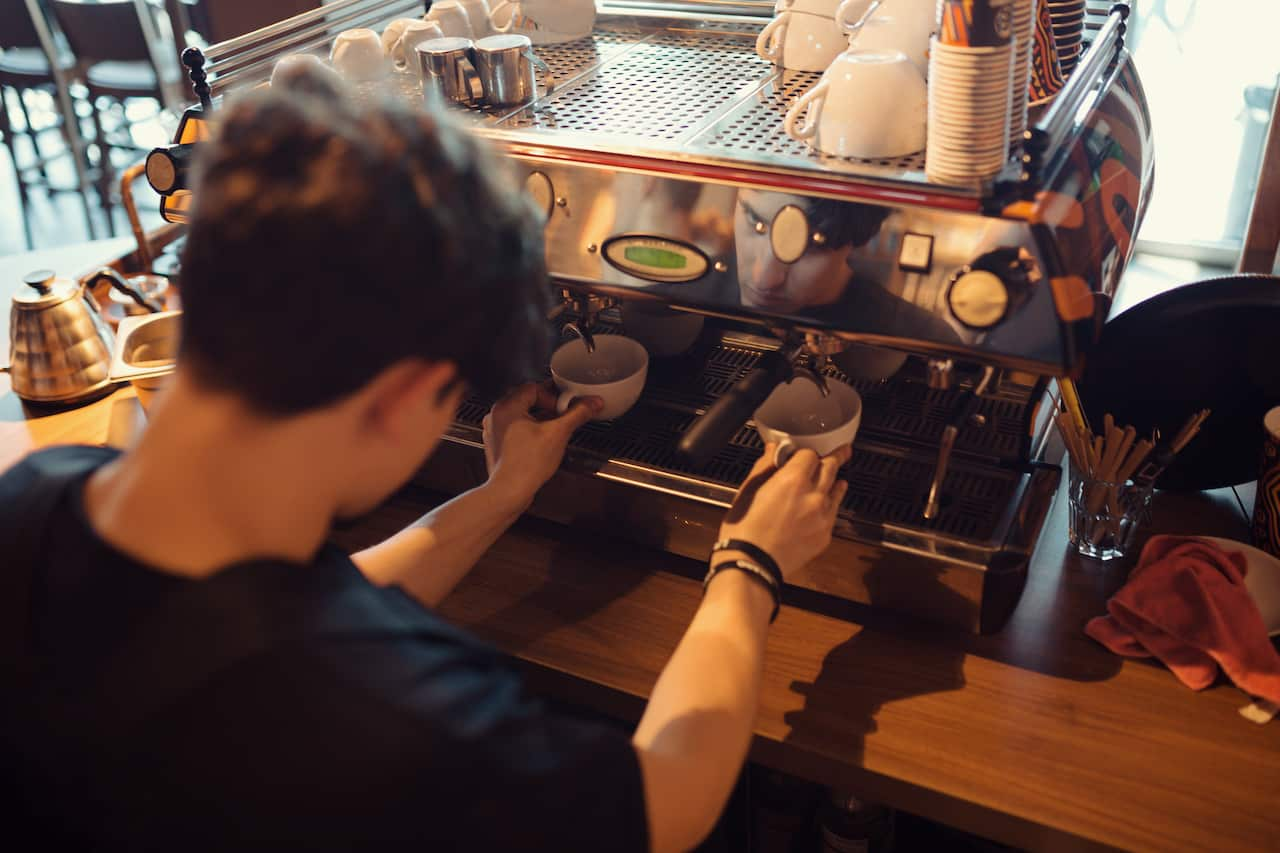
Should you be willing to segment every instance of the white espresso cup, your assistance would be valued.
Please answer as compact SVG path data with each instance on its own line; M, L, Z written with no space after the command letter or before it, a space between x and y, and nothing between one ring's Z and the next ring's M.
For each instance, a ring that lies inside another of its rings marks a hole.
M476 40L495 34L493 26L491 9L488 0L458 0L466 12Z
M474 39L476 35L467 9L457 0L439 0L433 3L426 19L437 24L445 37Z
M859 429L862 413L862 401L857 391L848 384L832 379L827 379L828 395L824 397L812 381L802 377L777 387L755 412L754 419L757 431L764 440L777 444L773 461L776 468L782 466L797 449L808 448L823 456L852 443Z
M576 40L590 35L594 28L596 9L594 0L500 0L492 6L491 20L495 32L524 34L529 37L534 45L553 44Z
M305 53L295 53L284 56L275 63L270 80L270 85L274 87L289 88L296 81L302 81L301 85L306 85L313 75L326 76L336 81L338 77L337 73L317 56Z
M387 51L387 55L397 69L403 69L414 63L414 50L417 45L430 40L444 37L441 27L434 21L409 19L402 28L399 35ZM390 26L383 34L383 43L385 48L387 41L387 33L391 30Z
M380 37L381 44L385 55L390 57L396 43L407 27L421 19L413 18L398 18L389 23L384 29Z
M786 116L785 131L794 139L805 141L820 152L834 156L876 159L905 156L925 149L928 93L924 79L907 55L899 51L867 52L850 49L835 60L812 89L796 101Z
M757 37L756 49L759 56L786 69L812 72L823 71L847 47L847 37L835 20L835 12L840 0L794 0L791 5L781 9Z
M834 16L838 26L847 33L851 33L868 12L872 12L874 0L844 0L837 7Z
M380 36L373 29L357 28L342 31L335 39L330 52L330 63L345 78L357 82L379 80L390 72L389 62L383 50Z
M930 41L935 25L930 17L916 18L907 13L908 7L903 6L904 14L896 15L879 12L872 15L858 31L850 37L850 49L876 52L899 51L907 55L923 77L928 76Z
M625 414L639 399L646 382L649 356L644 347L635 340L617 335L607 334L594 337L595 351L589 353L582 339L576 339L559 347L552 356L550 366L553 380L560 393L557 402L557 411L564 413L576 397L594 396L603 400L603 407L592 420L612 420Z

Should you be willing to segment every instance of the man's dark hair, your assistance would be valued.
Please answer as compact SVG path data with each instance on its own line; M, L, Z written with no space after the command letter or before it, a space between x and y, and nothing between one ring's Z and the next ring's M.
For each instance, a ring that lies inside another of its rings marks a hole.
M388 366L408 357L454 362L469 388L488 396L541 373L548 345L545 318L549 300L541 235L523 194L501 180L501 164L442 112L389 104L361 105L334 83L307 71L291 85L244 97L221 113L215 138L202 152L194 194L194 209L182 260L183 360L206 385L235 393L264 414L288 415L323 406L355 392Z
M858 248L866 244L876 235L891 212L890 208L854 202L845 202L822 198L814 198L807 205L807 214L813 231L824 234L827 239L825 247L832 250L848 247Z

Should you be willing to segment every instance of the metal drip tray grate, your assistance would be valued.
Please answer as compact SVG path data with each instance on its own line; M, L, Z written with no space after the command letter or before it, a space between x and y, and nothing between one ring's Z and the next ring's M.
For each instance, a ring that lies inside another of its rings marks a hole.
M593 35L566 44L538 46L535 52L549 65L556 89L526 107L456 109L460 121L497 142L548 142L569 148L668 157L678 155L716 164L755 165L920 187L927 185L940 192L970 197L980 194L980 186L932 184L924 174L924 152L892 159L864 160L823 155L785 134L784 123L788 108L821 78L816 73L779 70L754 52L758 25L677 21L601 16ZM390 95L413 104L422 104L423 88L417 74L406 70L383 80L354 85L357 98L371 103Z
M749 93L773 67L752 53L743 50L737 41L720 36L662 33L651 36L597 68L594 72L542 99L534 109L524 110L502 122L499 127L551 127L564 132L618 135L631 138L679 141L706 123L723 105ZM539 52L550 64L557 49Z
M757 155L811 159L823 161L859 163L868 171L887 170L895 173L908 172L922 172L924 168L924 151L903 157L877 160L860 160L829 157L812 152L804 142L793 139L784 130L784 119L793 104L820 80L821 74L815 72L783 71L773 81L694 141L701 148L739 154L746 152Z
M913 381L894 380L885 382L852 380L832 365L823 372L858 389L865 407L859 434L892 443L905 442L936 447L950 417L959 391L938 391ZM761 356L761 351L743 346L720 344L696 351L677 361L653 364L644 399L651 405L663 405L691 413L702 411L753 368ZM1021 458L1026 431L1025 406L1015 400L983 398L978 411L986 423L961 430L956 446L959 451L1011 462Z
M930 461L859 442L855 455L840 474L851 483L842 508L862 521L916 527L972 541L990 541L1021 480L1018 474L998 469L976 469L954 464L944 483L942 512L932 521L923 520L921 513L933 467ZM674 450L677 440L695 416L644 402L615 422L591 423L576 433L571 447L578 452L736 488L743 481L760 454L764 444L752 426L744 427L712 461L697 470L682 463ZM477 428L489 406L472 399L459 411L458 422Z
M983 188L975 184L940 184L925 177L923 151L899 158L865 160L824 155L789 137L783 129L788 108L821 78L817 73L780 70L757 55L754 48L760 25L601 14L593 35L565 44L536 46L536 54L549 65L556 88L526 107L456 108L459 121L498 144L547 143L581 151L584 163L600 152L669 158L674 155L712 165L756 166L901 185L967 198L980 197ZM416 72L404 69L382 80L351 84L356 98L369 104L390 96L419 107L423 102L424 88Z
M854 456L841 474L851 483L843 505L845 511L866 522L912 526L973 541L989 541L1016 493L1022 476L1015 471L954 461L944 484L942 510L934 521L925 521L921 514L934 465L932 455L921 441L940 433L955 392L933 391L911 382L855 383L864 397L864 415ZM712 461L697 470L685 464L675 453L676 442L695 416L754 366L762 353L748 347L719 344L702 349L681 360L652 364L643 398L627 415L613 422L591 423L576 433L572 445L575 451L730 487L739 486L759 456L764 444L752 425L746 425ZM989 418L986 428L963 430L957 446L990 454L995 447L1006 447L1020 432L1018 403L1002 400L984 400L981 411ZM471 398L460 407L458 423L477 428L488 409L488 403Z
M538 56L546 62L557 85L562 85L630 47L645 36L645 32L637 29L616 28L596 32L589 37L557 45L540 46L536 50Z

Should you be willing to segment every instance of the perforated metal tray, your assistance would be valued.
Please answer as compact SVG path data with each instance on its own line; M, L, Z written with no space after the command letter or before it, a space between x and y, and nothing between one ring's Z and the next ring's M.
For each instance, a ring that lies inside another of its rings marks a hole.
M500 118L484 129L496 137L536 139L578 146L770 167L789 171L831 173L879 182L899 183L976 195L979 186L939 186L925 178L923 151L885 161L824 156L784 133L784 118L793 103L819 81L820 74L781 70L756 55L754 48L758 25L713 23L702 27L683 22L660 28L605 20L593 37L566 45L539 48L540 55L553 67L570 70L555 92L527 108Z
M999 538L1000 526L1023 483L1023 474L1011 467L972 463L972 459L1012 460L1019 455L1026 401L986 398L980 404L983 426L963 429L957 442L957 456L943 484L943 507L936 519L924 520L921 513L934 469L937 443L959 392L934 390L910 381L875 382L852 380L831 365L825 373L858 389L865 408L854 455L841 474L851 484L842 507L845 515L866 524L893 524L974 542L989 542ZM756 366L763 350L721 341L706 341L679 359L651 365L644 393L638 405L617 421L590 424L576 432L571 445L574 452L732 490L741 484L764 448L752 423L745 425L709 463L695 469L681 459L675 450L679 439L697 415ZM462 404L455 423L476 432L491 402L472 398ZM601 324L595 334L615 334L616 328Z
M536 47L537 54L551 67L556 89L532 104L514 111L468 110L459 112L482 134L499 143L557 146L583 152L603 152L760 169L783 173L882 184L972 198L988 188L978 185L942 185L925 178L923 151L896 159L866 160L822 155L784 133L784 120L791 105L820 79L817 73L780 70L754 53L758 23L677 20L602 15L592 36L569 43ZM413 74L402 73L390 83L365 84L360 88L366 97L382 97L391 92L410 101L422 99L421 85Z

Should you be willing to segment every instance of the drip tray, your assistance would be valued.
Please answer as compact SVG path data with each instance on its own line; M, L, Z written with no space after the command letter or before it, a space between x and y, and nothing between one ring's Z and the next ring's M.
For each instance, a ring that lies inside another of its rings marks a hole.
M933 460L858 440L855 444L855 453L840 475L851 484L843 503L843 511L866 523L917 527L965 540L984 542L995 540L1001 522L1023 479L1022 474L995 469L971 469L952 464L944 484L942 509L936 518L927 522L921 515L934 465ZM685 464L676 456L676 441L696 416L671 409L642 403L618 421L587 424L574 437L570 451L605 461L618 462L681 478L698 480L735 490L761 455L764 444L752 425L745 426L717 456L700 469ZM458 423L477 429L489 406L470 400L459 413Z
M843 503L843 513L863 524L905 526L970 542L987 543L1000 540L1002 524L1026 477L1019 469L967 461L962 454L1002 457L1015 454L1022 439L1022 405L1007 399L985 399L979 411L986 419L984 426L963 430L943 487L942 509L932 521L921 515L935 464L936 442L950 412L956 391L936 391L911 381L897 380L885 382L852 382L864 399L864 414L853 457L840 474L851 485ZM633 409L617 421L589 423L575 434L569 451L576 457L621 464L672 477L689 484L703 483L731 492L743 481L763 450L763 441L749 422L710 462L698 469L687 464L676 453L677 441L698 414L755 366L763 351L751 347L717 342L704 344L678 360L652 363L644 395ZM475 434L491 404L473 397L461 406L456 425ZM830 376L848 382L843 373L829 367Z

